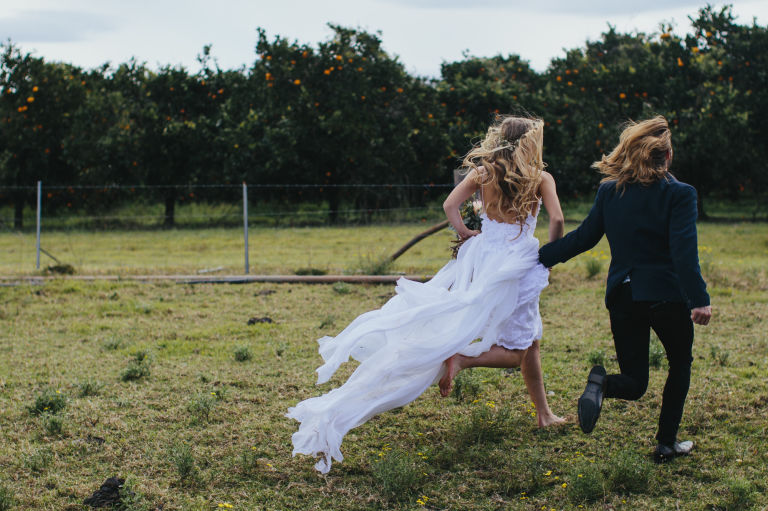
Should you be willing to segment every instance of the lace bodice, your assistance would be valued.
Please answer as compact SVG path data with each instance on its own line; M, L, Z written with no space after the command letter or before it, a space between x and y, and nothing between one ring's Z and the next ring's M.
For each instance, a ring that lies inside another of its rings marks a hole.
M533 237L537 222L538 213L541 208L541 201L539 201L539 205L536 210L536 215L529 214L521 228L521 224L501 222L489 218L485 212L480 215L483 220L481 231L484 236L490 240L496 240L508 242L512 242L521 238L529 239Z

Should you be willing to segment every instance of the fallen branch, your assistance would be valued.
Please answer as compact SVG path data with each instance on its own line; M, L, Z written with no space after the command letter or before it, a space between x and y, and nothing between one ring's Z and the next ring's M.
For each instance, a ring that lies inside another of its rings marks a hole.
M390 257L390 261L394 261L414 245L425 238L449 226L448 219L435 225L421 233L416 236L403 246Z

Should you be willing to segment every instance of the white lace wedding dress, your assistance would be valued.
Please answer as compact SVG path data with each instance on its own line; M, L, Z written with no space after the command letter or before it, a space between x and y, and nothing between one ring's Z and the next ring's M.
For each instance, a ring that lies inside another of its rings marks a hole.
M332 460L343 461L340 444L346 433L379 413L407 404L415 399L442 376L446 359L457 353L474 357L489 350L495 343L510 349L525 349L542 336L542 327L538 304L539 294L548 282L548 270L538 262L538 240L533 236L537 217L529 216L524 225L495 222L483 215L482 232L464 242L456 259L449 262L428 282L420 283L400 278L397 283L395 296L379 309L362 314L337 336L319 338L319 351L325 363L317 369L319 384L327 382L340 365L352 357L361 363L344 385L321 396L304 400L288 410L286 416L301 421L299 429L292 437L294 456L298 453L321 457L314 468L325 474L330 470Z

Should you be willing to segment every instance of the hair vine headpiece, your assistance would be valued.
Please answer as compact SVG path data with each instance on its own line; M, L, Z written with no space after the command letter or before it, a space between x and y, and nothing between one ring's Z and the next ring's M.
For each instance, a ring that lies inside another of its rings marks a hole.
M500 134L499 137L499 142L493 150L499 150L508 149L513 152L518 148L521 137L519 137L515 140L511 141L505 138Z

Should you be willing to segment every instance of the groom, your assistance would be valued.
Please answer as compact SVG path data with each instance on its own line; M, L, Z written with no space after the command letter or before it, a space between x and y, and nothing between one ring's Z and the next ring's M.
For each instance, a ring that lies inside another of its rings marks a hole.
M707 325L712 315L708 293L699 269L696 226L697 212L695 189L675 179L668 171L672 156L671 136L666 120L659 116L639 123L630 123L621 135L619 144L609 155L593 165L604 175L591 211L578 228L559 240L542 246L539 253L540 262L548 267L564 262L596 245L605 233L610 246L612 257L607 280L606 299L620 373L608 375L602 366L593 367L588 377L586 388L578 403L579 424L585 433L591 432L599 416L603 397L637 400L646 392L648 381L650 328L655 331L665 349L670 367L663 394L654 458L658 463L689 453L694 445L691 441L678 442L677 435L690 382L694 324Z

